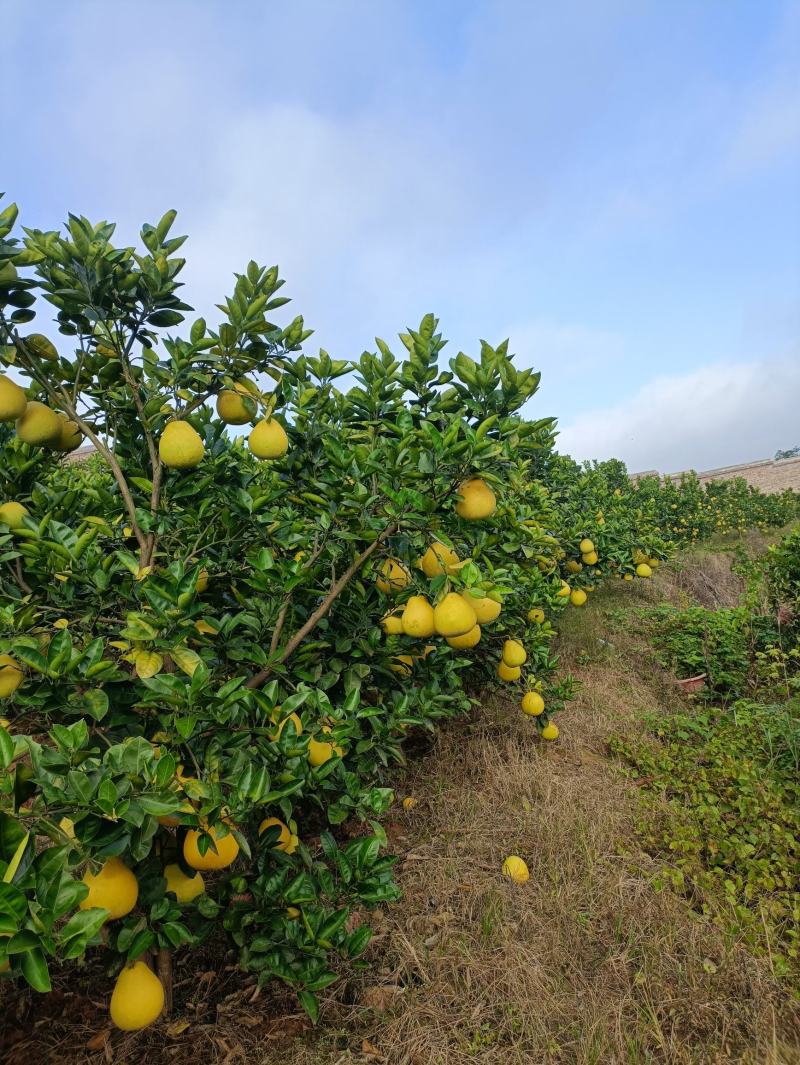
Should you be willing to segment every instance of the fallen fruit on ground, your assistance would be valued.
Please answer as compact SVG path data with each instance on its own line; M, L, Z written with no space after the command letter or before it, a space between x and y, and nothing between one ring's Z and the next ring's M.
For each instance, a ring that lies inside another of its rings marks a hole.
M586 592L582 589L573 589L570 594L570 601L573 606L582 606L586 604L588 597Z
M550 722L542 728L541 733L542 738L549 741L557 739L559 734L558 726L554 722Z
M529 869L525 861L517 855L510 855L503 861L502 868L502 874L513 882L519 884L526 883L530 877Z

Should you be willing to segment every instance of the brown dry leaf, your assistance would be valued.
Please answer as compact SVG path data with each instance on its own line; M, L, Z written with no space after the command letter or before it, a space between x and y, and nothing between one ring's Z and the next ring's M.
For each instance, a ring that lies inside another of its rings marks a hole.
M362 1040L361 1050L362 1054L368 1057L374 1057L385 1061L385 1056L366 1038Z
M94 1036L85 1044L86 1048L91 1051L99 1051L106 1045L111 1035L111 1029L105 1029Z
M398 985L386 985L382 986L375 985L365 988L360 997L361 1005L368 1008L383 1012L389 1009L394 999L403 993L403 988Z
M190 1027L190 1022L185 1020L178 1021L175 1021L168 1025L166 1030L168 1035L173 1038L179 1036Z

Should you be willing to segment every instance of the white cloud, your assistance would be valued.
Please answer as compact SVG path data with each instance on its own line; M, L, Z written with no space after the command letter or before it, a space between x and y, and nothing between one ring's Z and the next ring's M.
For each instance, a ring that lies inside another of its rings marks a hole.
M668 473L690 468L700 470L773 456L775 450L800 444L800 359L796 356L735 365L715 364L681 376L660 376L644 386L626 402L590 412L562 428L557 447L577 459L618 457L624 459L632 471L655 469Z

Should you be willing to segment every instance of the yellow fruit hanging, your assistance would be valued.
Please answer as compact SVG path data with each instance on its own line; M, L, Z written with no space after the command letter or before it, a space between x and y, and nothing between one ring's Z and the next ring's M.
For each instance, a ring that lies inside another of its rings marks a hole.
M460 649L468 649L475 646L480 642L481 636L481 630L480 625L475 625L473 629L463 635L454 637L448 637L446 641L451 648Z
M524 713L531 716L538 716L542 714L545 708L544 700L540 693L533 691L528 691L523 697L521 703L521 707Z
M497 669L498 675L503 681L512 682L518 680L521 674L521 666L508 666L501 658Z
M315 767L323 765L336 755L342 758L345 752L342 747L334 742L319 741L314 738L309 739L308 754L308 759L310 764ZM320 730L323 734L330 734L332 731L331 726L323 725Z
M568 572L575 574L580 573L583 567L581 563L575 560L571 560L566 563L566 568Z
M581 554L591 553L595 551L595 546L592 540L587 538L581 540L579 546L579 550Z
M183 851L185 861L192 868L200 870L218 870L230 866L235 860L239 852L239 845L232 833L222 836L212 827L205 828L205 834L210 835L212 843L203 855L199 851L199 841L204 832L193 829L188 832L184 840Z
M416 638L426 638L434 634L434 609L424 596L411 596L405 606L401 620L403 632L408 636Z
M461 593L468 605L474 610L479 624L489 624L496 620L499 616L501 612L501 604L498 602L488 597L476 597L468 590Z
M263 835L270 827L275 826L279 828L279 834L277 842L274 844L275 848L283 852L291 855L295 852L299 844L299 840L281 820L275 817L269 817L261 822L258 830L259 836Z
M15 382L4 375L0 375L0 422L8 422L15 421L23 415L26 409L28 400L25 391Z
M476 612L459 593L450 592L438 603L434 610L434 620L435 630L440 636L451 637L463 635L471 631L477 624Z
M0 657L0 698L7 698L13 694L20 686L23 680L24 675L17 661L7 654L2 654Z
M258 459L275 459L283 457L287 453L289 444L288 437L284 428L275 418L261 419L249 434L248 444L251 451Z
M451 574L456 571L459 562L459 558L453 549L437 541L430 546L417 563L428 578L432 579L443 573Z
M56 412L39 401L31 401L27 403L24 413L16 420L16 434L25 443L37 446L52 444L60 440L61 432L61 420Z
M559 730L557 725L551 722L542 728L541 735L544 740L551 741L557 739L559 735Z
M303 731L302 721L297 713L292 712L286 716L282 717L280 707L276 707L271 716L272 721L278 725L276 731L270 735L270 739L274 741L279 739L288 721L292 722L297 736L301 735Z
M154 1023L163 1011L165 998L163 985L154 972L143 961L138 961L126 966L119 974L112 993L110 1005L110 1017L116 1027L124 1031L134 1031L142 1029Z
M186 421L177 420L168 423L163 432L159 441L159 456L166 467L177 469L184 469L196 467L202 460L204 455L204 444L202 439L195 429Z
M190 902L205 892L205 885L202 875L198 871L191 877L186 875L177 863L170 863L163 870L166 881L166 891L171 892L175 895L178 902L185 904Z
M400 674L407 675L413 671L413 666L414 660L412 656L408 655L395 655L390 662L390 669L395 672Z
M17 530L23 526L23 519L29 512L23 505L15 501L9 501L0 505L0 524L4 524L13 530Z
M589 566L592 566L597 564L599 557L597 551L590 551L592 552L583 553L582 556L583 563Z
M564 598L568 598L571 592L571 589L568 583L563 580L559 589L556 593L557 597Z
M493 515L496 509L496 496L483 479L477 478L471 478L461 483L458 489L458 494L462 497L456 504L456 512L462 519L470 521L482 520Z
M217 415L227 424L236 425L241 425L251 421L256 412L256 405L255 400L245 383L239 381L232 390L224 390L219 393L216 404Z
M517 640L509 639L504 642L502 657L503 662L508 666L513 667L523 665L527 659L527 654L523 645Z
M400 560L393 558L388 558L382 564L376 580L377 587L385 594L394 594L406 588L411 583L411 576L407 568Z
M96 875L87 870L82 879L89 889L87 896L79 904L79 909L103 908L109 911L109 919L114 920L125 916L135 907L138 897L138 883L132 871L117 857L107 859Z
M400 614L395 612L383 616L380 623L384 631L388 635L399 635L403 633L403 626Z
M58 452L68 453L77 449L83 441L83 435L77 423L69 419L62 412L57 412L60 422L60 431L58 439L47 445L45 445Z
M545 619L545 612L540 608L531 608L528 612L527 616L529 621L535 624L542 624Z

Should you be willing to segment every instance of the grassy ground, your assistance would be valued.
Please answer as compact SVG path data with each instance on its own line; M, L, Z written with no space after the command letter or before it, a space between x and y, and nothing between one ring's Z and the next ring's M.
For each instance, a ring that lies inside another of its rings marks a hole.
M178 1021L141 1036L92 1041L91 1017L77 1036L58 1029L60 1050L38 1052L30 1061L133 1062L218 1062L257 1065L344 1065L351 1062L426 1065L568 1063L749 1063L759 1065L800 1062L800 1006L772 974L768 959L757 958L669 889L657 891L660 864L641 850L635 824L641 816L640 792L607 750L611 735L638 736L646 717L688 705L660 667L635 622L637 608L657 602L732 604L740 592L725 551L703 551L661 569L652 582L615 583L593 596L587 609L568 609L560 642L563 670L582 682L579 696L559 718L561 740L544 746L513 699L491 698L467 720L446 727L412 763L397 792L419 800L410 812L398 811L388 825L404 899L373 918L377 933L367 956L371 966L329 988L319 1027L312 1031L280 989L258 990L224 969L224 960L207 959L206 972L178 968ZM509 852L524 856L532 873L529 883L517 887L500 876L501 861Z

